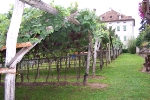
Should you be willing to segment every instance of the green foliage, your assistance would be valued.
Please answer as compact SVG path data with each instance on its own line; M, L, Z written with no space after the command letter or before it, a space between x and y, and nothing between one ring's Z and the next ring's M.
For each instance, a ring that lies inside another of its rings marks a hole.
M128 40L128 49L129 53L134 54L136 53L136 49L135 40L136 39L132 38Z
M77 11L78 9L78 3L76 2L73 3L73 1L70 6L71 7L66 8L72 13L73 13Z
M122 49L122 53L129 53L128 49Z
M11 20L7 19L7 16L2 14L0 14L0 48L4 45L6 41L5 42L6 34L7 30L8 32L8 27L10 23L10 21Z
M121 41L118 37L119 36L115 34L115 29L111 28L113 27L111 25L108 29L109 35L110 44L111 44L113 49L114 45L117 49L118 48L122 47L123 43Z
M123 44L120 39L119 39L117 35L113 36L116 38L113 38L113 43L116 48L119 48L123 46Z
M146 41L150 41L150 25L146 25L145 30L142 31L141 34L144 34L144 39L142 40Z
M101 39L103 38L104 43L108 43L109 42L109 38L108 37L109 33L106 27L106 25L101 22L100 21L99 17L95 14L95 12L88 9L84 9L78 10L78 6L77 2L76 2L69 7L67 8L52 4L54 3L53 1L49 4L58 10L58 14L57 15L53 15L44 11L42 11L38 9L30 7L24 9L23 17L18 36L18 43L26 42L30 41L32 43L37 42L41 42L36 38L40 36L44 39L42 41L49 51L53 51L58 49L61 50L68 49L72 47L76 47L77 48L73 50L78 50L80 46L87 46L88 44L88 33L90 32L92 36ZM12 13L13 5L10 10L6 14L2 15L0 15L0 21L2 21L2 23L0 23L0 43L1 41L0 47L4 46L6 41L6 35L9 25ZM72 16L72 19L75 18L80 22L80 25L73 24L72 21L65 20L73 13L76 12L77 10L79 14L75 16ZM42 48L38 50L42 52L44 48ZM47 28L50 27L51 31Z
M146 25L145 29L141 31L139 35L136 39L136 42L135 43L137 47L142 48L142 44L146 42L150 42L150 25ZM148 45L148 47L149 47L149 46Z
M115 35L115 29L111 28L113 27L111 25L108 29L109 33L110 36L114 37Z
M139 35L138 35L137 39L136 37L135 45L140 48L141 48L141 45L143 41L143 35L141 34Z

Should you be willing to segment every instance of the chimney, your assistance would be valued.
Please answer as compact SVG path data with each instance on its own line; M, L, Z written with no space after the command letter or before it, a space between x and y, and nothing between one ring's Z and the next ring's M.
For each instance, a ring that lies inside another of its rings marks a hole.
M109 11L112 11L112 9L113 8L109 7Z
M93 11L96 12L96 9L94 7Z
M121 19L121 14L122 16L121 11L121 10L119 10L119 19Z

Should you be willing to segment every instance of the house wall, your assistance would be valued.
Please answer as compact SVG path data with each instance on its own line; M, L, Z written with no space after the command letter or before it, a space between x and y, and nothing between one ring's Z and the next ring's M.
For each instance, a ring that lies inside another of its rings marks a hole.
M132 20L130 21L123 21L109 22L106 23L108 28L110 27L108 26L112 26L113 29L116 29L116 34L118 35L124 46L123 47L125 50L128 46L127 47L128 38L129 40L132 36L133 39L134 35L134 21ZM126 31L123 30L123 26L125 25L126 27ZM117 31L117 26L121 27L120 28L120 31ZM124 40L124 36L126 36L126 41Z

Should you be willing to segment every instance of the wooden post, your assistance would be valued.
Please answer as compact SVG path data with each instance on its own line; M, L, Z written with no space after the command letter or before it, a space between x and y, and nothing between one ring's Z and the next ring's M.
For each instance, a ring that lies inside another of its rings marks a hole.
M95 76L96 63L97 57L97 51L98 45L97 47L98 43L98 37L95 42L94 49L94 53L93 57L94 55L93 60L93 76Z
M15 4L11 20L9 29L7 34L6 49L6 56L5 65L7 65L12 59L15 55L16 53L16 49L17 39L18 35L21 22L22 18L22 16L24 8L24 3L20 2L19 0L15 0ZM5 78L5 91L4 93L5 97L4 95L5 100L15 100L15 74L6 73ZM14 66L8 66L9 68L13 68L15 70L14 73L16 70L16 65Z

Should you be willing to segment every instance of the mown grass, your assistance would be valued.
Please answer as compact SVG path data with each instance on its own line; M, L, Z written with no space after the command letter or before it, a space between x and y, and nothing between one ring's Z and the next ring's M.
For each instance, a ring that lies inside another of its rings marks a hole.
M91 79L89 82L96 82L108 84L108 87L103 89L92 89L88 87L84 86L74 86L70 85L66 86L36 86L32 87L22 86L16 87L16 100L150 100L150 74L146 73L143 73L139 71L143 66L142 65L144 61L145 60L141 57L135 54L130 54L126 53L119 56L119 57L106 67L107 66L104 66L102 71L98 70L100 69L98 68L95 75L104 76L105 78L98 80ZM4 99L3 98L3 87L0 87L0 100ZM70 70L71 75L74 75L75 70ZM84 70L81 70L82 74L80 75L83 75Z

